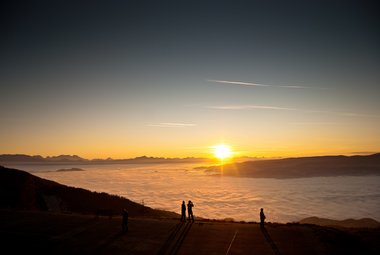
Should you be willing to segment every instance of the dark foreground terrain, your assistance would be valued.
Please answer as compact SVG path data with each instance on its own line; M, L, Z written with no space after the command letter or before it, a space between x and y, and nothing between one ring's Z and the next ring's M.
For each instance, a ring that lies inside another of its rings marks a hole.
M0 167L0 245L2 254L105 254L109 255L116 254L221 254L300 254L304 255L323 254L380 254L380 229L377 222L370 219L344 221L340 222L310 217L299 224L282 224L268 223L263 229L256 223L244 223L228 222L199 219L192 223L181 223L176 213L153 209L139 204L122 197L67 186L40 178L19 170ZM130 215L128 233L121 233L121 208L128 208ZM342 228L347 225L351 228Z
M209 221L205 220L192 223L182 223L177 219L131 218L129 222L129 232L122 234L121 229L121 220L119 216L111 217L29 211L0 210L0 230L2 251L8 251L8 254L19 254L23 253L34 254L198 254L301 254L325 254L380 254L380 229L340 229L303 224L267 224L264 229L255 223L241 223Z
M25 171L0 166L0 208L9 209L56 212L67 213L72 213L109 216L120 215L123 208L127 208L131 217L142 216L147 216L155 218L172 218L177 216L178 214L166 211L153 209L132 201L124 197L105 193L94 192L84 189L63 185L56 182L37 177Z

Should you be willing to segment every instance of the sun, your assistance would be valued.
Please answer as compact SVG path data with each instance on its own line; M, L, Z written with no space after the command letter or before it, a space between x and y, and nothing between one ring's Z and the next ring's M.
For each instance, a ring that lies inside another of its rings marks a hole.
M223 144L220 144L212 146L213 150L214 156L222 160L228 158L232 156L232 152L230 146Z

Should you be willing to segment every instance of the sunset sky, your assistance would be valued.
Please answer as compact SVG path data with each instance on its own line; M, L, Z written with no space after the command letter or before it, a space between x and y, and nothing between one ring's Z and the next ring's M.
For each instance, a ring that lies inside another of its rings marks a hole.
M229 144L238 156L279 157L312 155L367 154L380 151L380 53L379 15L374 1L123 1L57 1L11 1L0 8L2 33L0 63L0 154L15 153L49 156L64 154L75 154L87 158L127 158L145 155L163 157L210 157L210 146L220 143Z

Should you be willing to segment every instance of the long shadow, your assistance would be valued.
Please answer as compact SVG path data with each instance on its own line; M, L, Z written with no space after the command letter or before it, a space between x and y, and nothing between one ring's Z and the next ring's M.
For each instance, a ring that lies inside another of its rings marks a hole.
M260 228L265 238L272 249L275 255L281 255L281 254L276 245L272 239L264 226L260 226Z
M88 220L76 227L66 231L67 232L60 233L51 237L50 240L50 241L54 241L59 240L70 238L76 235L80 235L86 231L87 231L89 227L102 223L97 219L90 219Z
M124 234L123 232L119 232L112 235L108 238L96 248L96 252L93 254L103 254L103 253L106 249L109 246L118 239L122 237Z
M182 221L181 223L179 223L172 229L170 234L163 245L160 249L157 254L160 255L161 255L165 254L168 248L172 242L175 238L177 234L180 230L184 224Z
M192 226L193 222L192 222L187 223L187 224L177 240L177 241L174 245L173 249L171 250L170 254L177 254L185 239Z

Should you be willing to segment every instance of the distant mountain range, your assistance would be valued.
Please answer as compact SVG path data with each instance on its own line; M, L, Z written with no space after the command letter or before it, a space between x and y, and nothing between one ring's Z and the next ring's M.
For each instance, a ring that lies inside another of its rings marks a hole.
M124 197L109 194L102 192L92 192L88 190L80 188L76 188L64 185L48 180L40 178L24 171L2 167L0 165L0 208L5 209L31 210L38 211L47 211L69 213L91 214L101 216L107 216L120 215L123 208L127 208L131 216L145 216L169 218L177 218L178 214L171 212L153 209L134 202Z
M168 163L198 163L213 164L213 166L198 167L195 169L205 171L211 174L218 175L260 178L296 178L326 176L352 176L375 175L380 175L380 153L370 155L340 156L322 156L275 159L252 158L247 157L236 159L234 163L226 164L223 167L216 165L218 161L206 158L195 158L191 157L185 158L173 158L151 157L144 156L128 159L85 159L75 155L62 155L50 157L33 156L22 154L6 154L0 155L0 165L9 166L15 165L30 164L86 165L93 164L133 164Z
M217 175L222 175L243 177L264 178L297 178L308 177L331 176L352 176L375 175L380 175L380 153L362 156L325 156L311 157L289 158L270 160L264 160L250 161L225 165L223 167L216 166L202 168L207 172Z
M323 226L334 227L355 228L380 228L380 222L370 218L355 219L337 220L315 217L310 217L303 219L298 223L305 224L310 224Z
M143 156L134 158L126 159L114 159L110 158L106 159L93 159L91 160L80 157L76 155L64 155L43 157L39 155L32 156L23 154L2 154L0 157L0 164L51 164L101 164L124 163L187 163L204 162L208 162L212 160L205 158L196 158L192 157L182 158L174 158L152 157Z

